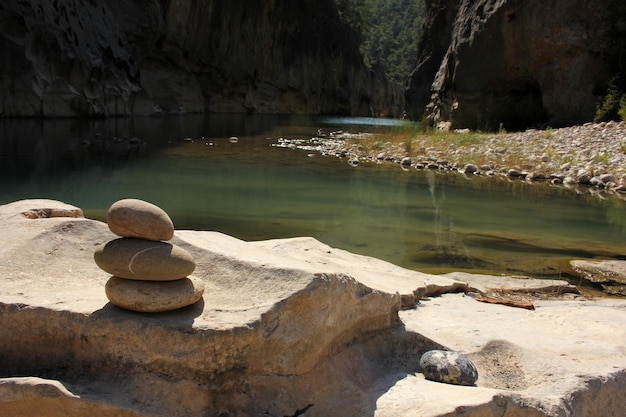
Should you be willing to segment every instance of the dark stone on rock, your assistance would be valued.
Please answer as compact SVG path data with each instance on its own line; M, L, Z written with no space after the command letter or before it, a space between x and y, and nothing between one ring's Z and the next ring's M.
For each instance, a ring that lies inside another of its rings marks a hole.
M589 171L585 170L580 170L577 174L577 181L581 184L590 184L591 177L591 173Z
M608 174L603 174L599 176L600 181L601 181L606 184L610 183L615 181L615 178L613 174L607 173Z
M410 166L412 163L412 161L410 157L404 157L401 161L401 165L408 166Z
M420 360L420 368L426 379L438 382L460 385L471 386L475 384L478 378L478 372L475 366L468 357L461 353L441 350L433 350L424 353Z
M466 164L463 168L464 173L468 174L472 174L477 172L478 171L478 167L476 165L472 164Z
M544 174L535 172L530 172L526 177L527 180L536 181L545 180L546 178L546 176Z
M524 175L518 170L514 169L510 169L509 171L508 169L507 175L511 177L521 177Z

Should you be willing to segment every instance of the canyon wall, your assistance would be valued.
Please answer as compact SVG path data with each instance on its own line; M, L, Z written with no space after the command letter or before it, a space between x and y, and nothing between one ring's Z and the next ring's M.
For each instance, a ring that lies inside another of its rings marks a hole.
M353 115L396 116L400 114L404 97L400 88L386 81L384 74L366 69L358 48L358 35L341 21L334 1L244 0L234 2L189 0L34 0L27 2L10 0L0 3L0 117L49 117L147 115L170 113L226 112L269 113L327 113Z
M413 119L427 117L434 121L450 121L452 126L492 130L502 127L509 129L546 126L560 126L586 122L593 118L597 104L606 90L608 79L624 71L619 61L624 49L623 42L626 24L611 8L621 7L616 1L560 0L549 2L538 0L436 0L428 3L428 15L419 49L417 65L409 78L406 93L407 115Z

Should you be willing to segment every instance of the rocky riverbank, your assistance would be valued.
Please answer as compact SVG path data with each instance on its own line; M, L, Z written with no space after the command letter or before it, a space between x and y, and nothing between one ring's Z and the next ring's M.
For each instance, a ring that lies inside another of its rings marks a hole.
M603 198L613 195L626 199L626 122L609 122L605 123L588 123L581 126L541 130L531 129L523 132L486 134L463 130L405 134L400 137L389 134L356 134L338 133L306 140L281 139L277 145L317 151L325 155L332 155L345 158L352 166L365 162L382 163L389 162L402 164L403 168L430 169L454 171L468 175L503 176L529 181L547 181L553 184L561 184L578 192L590 192Z

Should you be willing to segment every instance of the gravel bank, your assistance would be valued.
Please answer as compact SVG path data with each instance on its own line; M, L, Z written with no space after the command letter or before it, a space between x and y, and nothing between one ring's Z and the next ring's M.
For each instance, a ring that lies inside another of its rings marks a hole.
M398 163L406 168L448 170L470 175L506 176L528 181L547 181L583 192L590 192L602 196L615 195L626 199L626 122L596 123L556 129L534 130L514 133L482 134L466 131L426 134L416 134L414 138L397 143L377 141L376 134L361 134L337 133L327 138L313 138L309 140L281 139L276 146L293 147L346 158L353 165L368 161L376 163Z

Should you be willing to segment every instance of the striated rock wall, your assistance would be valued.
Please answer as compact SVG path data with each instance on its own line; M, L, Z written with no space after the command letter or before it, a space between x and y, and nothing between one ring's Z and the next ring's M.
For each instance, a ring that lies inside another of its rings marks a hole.
M589 121L593 118L599 97L604 93L608 79L619 73L619 29L623 23L610 12L609 1L563 0L548 2L537 0L438 0L429 3L428 17L419 51L418 62L409 80L406 92L407 113L414 120L426 116L435 120L451 121L453 126L495 130L501 125L509 130L541 125L561 126Z
M85 116L145 115L165 113L226 112L294 113L328 113L358 115L397 115L401 112L403 99L401 90L394 84L388 83L383 74L367 70L358 51L358 35L341 22L333 0L296 2L285 0L263 1L245 0L236 2L185 0L92 1L88 0L35 0L27 2L10 0L0 4L0 50L4 58L0 61L0 117L31 116Z

